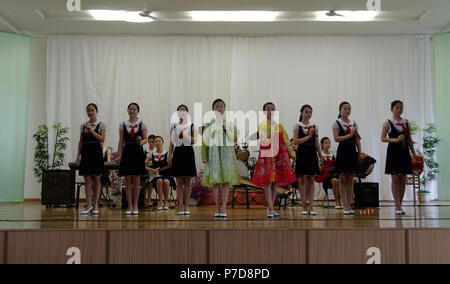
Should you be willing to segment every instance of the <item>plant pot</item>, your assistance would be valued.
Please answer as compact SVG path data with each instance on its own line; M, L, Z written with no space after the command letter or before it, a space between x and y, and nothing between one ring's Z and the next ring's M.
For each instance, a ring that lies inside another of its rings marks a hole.
M194 198L191 198L189 202L189 206L195 207L198 206L199 202L199 200Z
M423 204L427 203L431 201L431 194L429 193L425 193L419 192L419 203Z

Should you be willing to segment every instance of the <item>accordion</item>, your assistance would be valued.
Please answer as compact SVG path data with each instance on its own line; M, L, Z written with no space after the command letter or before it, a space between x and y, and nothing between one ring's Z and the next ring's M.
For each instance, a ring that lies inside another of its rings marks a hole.
M376 163L376 160L372 157L366 154L363 154L364 157L362 162L358 164L358 170L356 175L363 179L367 178L373 171L374 167Z

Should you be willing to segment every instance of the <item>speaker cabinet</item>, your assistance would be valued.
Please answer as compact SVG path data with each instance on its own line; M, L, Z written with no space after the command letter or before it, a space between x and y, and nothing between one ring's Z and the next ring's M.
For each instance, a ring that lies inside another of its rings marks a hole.
M372 208L378 208L379 206L379 184L377 183L355 183L354 186L355 202L355 206L357 209Z
M75 171L63 170L54 170L50 171L44 171L42 179L42 195L41 199L43 205L49 207L53 205L65 205L69 207L73 206L75 202Z

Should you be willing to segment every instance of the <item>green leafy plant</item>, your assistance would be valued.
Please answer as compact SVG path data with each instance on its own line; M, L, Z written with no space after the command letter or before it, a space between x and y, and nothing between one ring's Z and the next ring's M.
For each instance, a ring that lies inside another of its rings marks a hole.
M64 165L65 157L65 151L67 147L67 142L70 140L67 136L69 128L64 128L60 123L53 126L52 129L56 132L55 139L55 143L52 155L50 155L49 146L49 129L46 125L42 125L38 126L38 130L33 136L36 142L35 154L34 155L35 166L33 170L35 175L39 182L43 181L42 180L42 175L44 171L57 169Z
M414 138L416 138L415 136L417 135L420 130L420 128L416 122L414 121L409 121L409 124L411 135L414 145L418 144L417 143Z
M435 124L431 123L423 130L424 135L423 140L423 147L424 163L425 165L421 180L422 185L424 188L431 183L437 180L439 172L436 156L437 149L439 144L441 140L437 137L436 132L436 128Z
M48 169L49 165L48 137L48 127L45 125L39 125L37 132L33 136L37 144L36 145L34 156L35 166L33 170L35 175L38 179L40 183L42 178L42 173Z

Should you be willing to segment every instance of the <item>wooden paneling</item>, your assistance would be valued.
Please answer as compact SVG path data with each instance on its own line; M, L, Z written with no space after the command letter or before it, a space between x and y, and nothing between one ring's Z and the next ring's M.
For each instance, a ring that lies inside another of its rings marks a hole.
M287 264L305 264L307 259L306 258L307 254L306 237L307 234L306 231L300 230L291 230L287 232L286 239L285 247L286 261Z
M450 230L432 229L426 229L424 230L410 230L407 232L408 244L408 263L413 264L450 264Z
M291 263L300 264L305 263L305 247L306 234L304 231L274 230L234 230L230 231L210 231L210 258L211 264L280 264Z
M188 230L184 231L176 230L156 230L152 231L110 231L110 246L109 255L111 264L134 264L138 263L147 264L205 264L207 261L207 231L192 231Z
M30 232L25 231L21 232L8 232L7 241L7 264L65 264L71 259L73 260L76 255L80 255L81 264L102 264L106 262L107 233L104 231L37 231ZM72 247L74 252L70 252Z
M5 244L6 246L5 234L4 232L0 232L0 264L4 264L5 256Z
M328 230L260 229L210 230L156 230L91 231L57 231L49 230L0 232L0 263L21 264L48 264L64 264L71 260L76 259L73 254L67 255L70 248L75 248L75 254L79 249L80 263L85 264L94 263L193 264L271 264L336 263L343 264L347 263L366 264L369 260L377 260L376 254L379 249L380 264L398 263L429 264L450 264L450 229L332 229Z
M381 264L401 264L406 263L405 232L402 230L381 230L371 229L367 230L361 229L353 230L312 230L308 232L308 258L310 264L366 264L374 255L368 255L370 249L374 247L375 251L379 248Z

